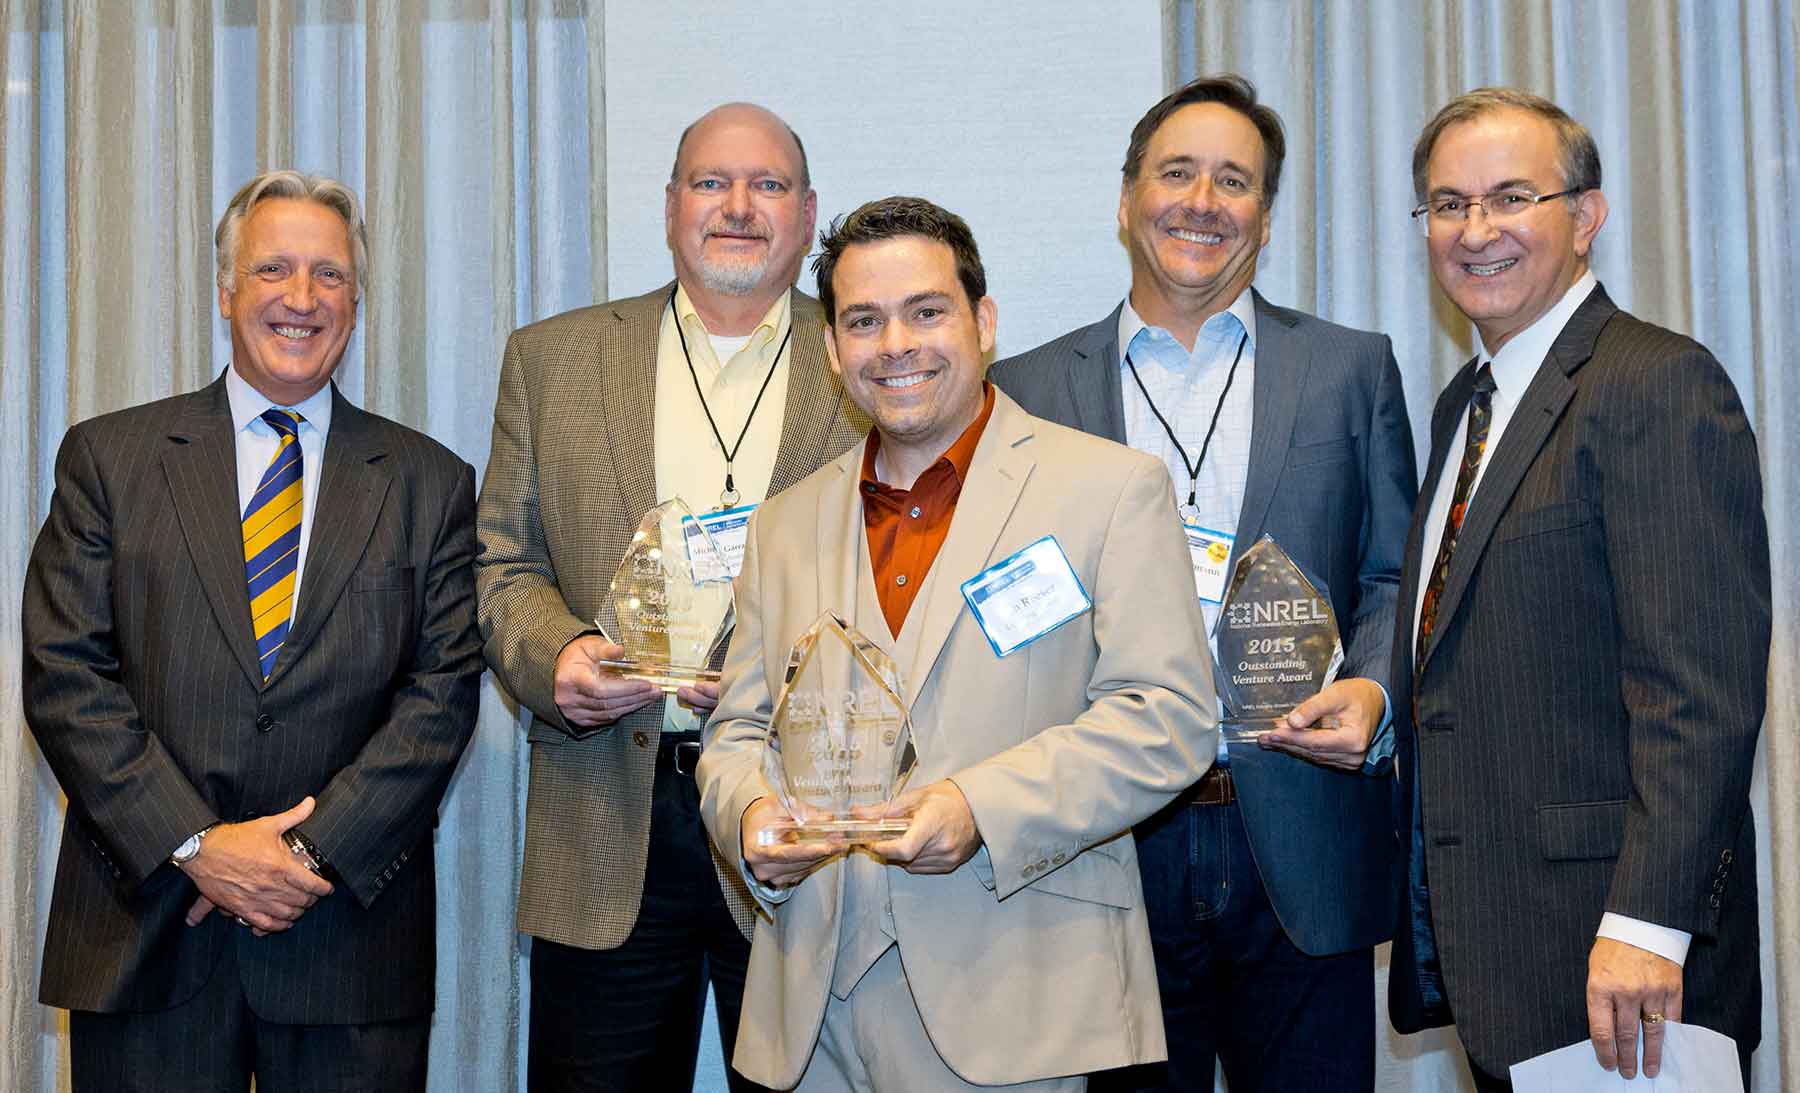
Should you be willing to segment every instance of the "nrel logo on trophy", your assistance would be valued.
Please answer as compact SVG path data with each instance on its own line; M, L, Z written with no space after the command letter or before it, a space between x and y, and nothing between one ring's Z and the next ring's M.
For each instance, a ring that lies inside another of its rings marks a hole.
M1327 621L1331 618L1328 607L1322 600L1315 597L1296 598L1249 602L1234 602L1227 607L1227 624L1235 628Z

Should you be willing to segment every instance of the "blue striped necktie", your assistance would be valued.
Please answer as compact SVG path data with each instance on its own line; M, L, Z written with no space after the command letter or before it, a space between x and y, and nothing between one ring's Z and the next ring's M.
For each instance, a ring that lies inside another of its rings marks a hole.
M279 437L278 447L245 511L242 523L245 562L253 628L263 677L268 678L287 635L291 619L300 537L303 496L302 452L296 432L304 418L296 411L271 408L261 415Z

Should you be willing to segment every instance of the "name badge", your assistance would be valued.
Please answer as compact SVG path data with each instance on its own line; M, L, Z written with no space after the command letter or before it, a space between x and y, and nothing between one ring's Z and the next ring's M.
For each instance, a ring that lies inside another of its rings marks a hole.
M964 598L998 658L1006 656L1092 608L1092 602L1055 537L1045 536L961 584Z
M1205 602L1217 604L1222 601L1227 582L1227 566L1235 540L1233 535L1200 526L1192 521L1183 521L1189 549L1197 596Z
M740 572L747 539L748 520L756 505L744 505L695 517L687 516L682 518L682 527L695 583L734 579ZM706 541L710 535L712 550Z

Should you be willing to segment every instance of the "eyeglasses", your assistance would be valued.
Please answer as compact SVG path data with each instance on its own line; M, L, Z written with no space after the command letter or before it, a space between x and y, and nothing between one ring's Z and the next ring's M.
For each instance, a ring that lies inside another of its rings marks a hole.
M1514 220L1544 202L1585 192L1585 188L1577 187L1540 195L1528 190L1512 188L1472 196L1450 195L1434 198L1416 207L1410 214L1428 234L1433 224L1448 227L1466 222L1475 207L1480 206L1489 220L1504 222Z

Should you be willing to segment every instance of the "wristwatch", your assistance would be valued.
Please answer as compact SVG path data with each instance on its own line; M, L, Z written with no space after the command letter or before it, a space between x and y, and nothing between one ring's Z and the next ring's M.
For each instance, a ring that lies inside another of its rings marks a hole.
M194 859L200 851L203 838L216 824L209 824L208 826L193 834L180 845L172 854L169 860L171 864L178 868L183 867Z

